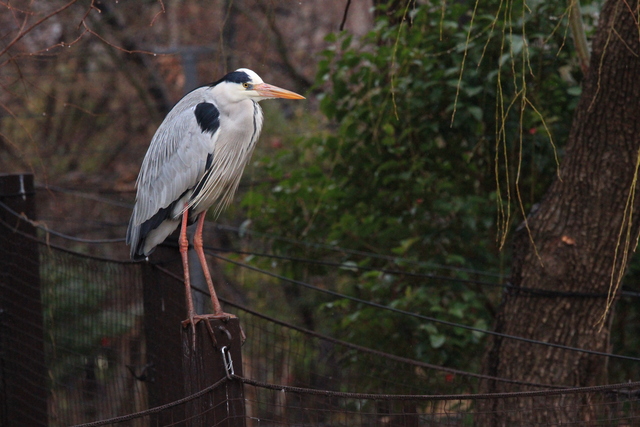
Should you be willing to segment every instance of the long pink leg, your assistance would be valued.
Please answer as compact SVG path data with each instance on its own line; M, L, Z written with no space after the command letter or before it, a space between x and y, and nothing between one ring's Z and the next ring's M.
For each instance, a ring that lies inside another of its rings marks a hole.
M194 247L200 261L210 294L213 307L213 316L210 317L219 318L229 317L231 316L223 312L214 287L203 249L203 241L202 236L206 211L199 214L197 224L197 226L193 241Z
M179 248L182 260L184 275L184 281L186 294L186 298L189 322L192 328L193 342L195 346L195 313L191 290L188 257L188 243L187 234L188 212L185 211L182 216L182 223L178 242L179 244Z

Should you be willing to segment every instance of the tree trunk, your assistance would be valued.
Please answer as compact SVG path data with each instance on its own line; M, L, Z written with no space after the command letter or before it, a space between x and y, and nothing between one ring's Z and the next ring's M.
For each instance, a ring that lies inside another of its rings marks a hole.
M599 26L593 45L590 67L583 83L583 94L577 107L559 178L552 185L536 211L531 213L514 237L514 257L511 280L512 287L505 295L497 316L495 330L507 334L603 352L609 351L610 314L600 330L598 323L605 310L605 299L570 296L539 296L523 288L560 292L607 293L613 275L623 274L638 234L640 199L636 193L631 222L625 215L625 206L632 190L640 141L640 48L637 18L637 1L608 0L602 10ZM607 360L603 357L527 343L509 339L493 338L489 345L484 365L485 374L525 381L571 386L587 386L606 383ZM575 420L576 408L563 408L547 398L544 408L536 411L539 421L554 424ZM493 414L477 420L479 425L503 426L518 425L516 410ZM523 388L504 383L487 382L482 385L485 392L508 392ZM624 237L629 230L631 246L627 254L624 250L624 240L618 242L622 227ZM500 411L495 403L486 401L482 405L485 412ZM523 400L510 402L509 410L531 405ZM587 424L590 416L583 408L581 422Z

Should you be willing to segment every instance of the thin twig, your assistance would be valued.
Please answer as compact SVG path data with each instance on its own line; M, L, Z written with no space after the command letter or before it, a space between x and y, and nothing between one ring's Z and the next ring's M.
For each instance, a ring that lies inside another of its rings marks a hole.
M347 0L343 16L339 29L339 31L343 31L345 26L348 15L348 12L351 4L351 0Z
M19 32L19 33L4 49L0 51L0 56L4 55L8 50L26 35L34 29L45 21L69 8L71 6L80 0L73 0L68 3L60 8L54 11L37 21L25 30L22 29L26 24L26 19L23 26Z

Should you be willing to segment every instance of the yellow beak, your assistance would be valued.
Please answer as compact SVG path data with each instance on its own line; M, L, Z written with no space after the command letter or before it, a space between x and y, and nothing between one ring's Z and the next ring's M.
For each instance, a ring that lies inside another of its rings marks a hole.
M273 98L296 99L304 99L306 98L294 92L284 89L265 83L264 83L254 85L253 89L262 97L267 98Z

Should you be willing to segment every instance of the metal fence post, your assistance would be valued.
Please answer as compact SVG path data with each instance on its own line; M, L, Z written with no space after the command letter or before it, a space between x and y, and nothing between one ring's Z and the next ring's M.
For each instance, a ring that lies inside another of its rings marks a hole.
M37 242L31 236L36 236L36 228L29 222L16 216L24 214L28 219L35 219L35 199L33 174L19 174L15 175L0 175L0 228L0 426L47 426L47 393L46 370L43 341L43 315L40 285L40 268Z

